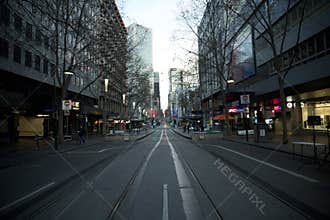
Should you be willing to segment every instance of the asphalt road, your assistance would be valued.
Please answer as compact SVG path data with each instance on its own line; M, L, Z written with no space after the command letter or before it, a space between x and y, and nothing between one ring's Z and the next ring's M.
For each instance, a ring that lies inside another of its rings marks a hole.
M219 144L197 144L176 134L170 129L165 127L157 128L154 133L130 146L123 143L117 146L102 144L89 149L83 149L66 153L65 157L70 158L71 164L81 164L86 166L86 159L100 160L106 157L110 157L103 165L95 168L51 192L14 216L15 219L149 219L177 219L181 220L208 219L320 219L325 217L315 209L285 194L281 187L289 187L290 182L300 190L299 183L303 187L316 187L321 181L313 176L304 175L300 173L286 168L290 162L284 166L270 159L268 164L262 163L261 158L265 159L266 155L259 153L251 155L236 146L230 147ZM44 176L43 184L52 182L51 176L61 165L54 165L54 161L47 157L49 167L34 167L32 172L39 172L40 176ZM19 172L18 177L24 186L24 179L29 179L29 172ZM275 181L280 187L275 189L268 181ZM14 198L1 202L5 205ZM62 162L69 169L73 168ZM39 189L42 184L38 184Z

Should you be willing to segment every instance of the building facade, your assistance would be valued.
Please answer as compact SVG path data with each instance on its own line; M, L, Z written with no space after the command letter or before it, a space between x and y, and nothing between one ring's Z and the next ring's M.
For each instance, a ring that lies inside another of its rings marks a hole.
M136 23L134 23L128 26L128 41L129 45L128 47L130 59L127 61L129 62L128 75L130 83L129 86L133 87L137 87L137 90L145 90L140 88L143 85L148 87L148 92L144 91L140 95L144 95L144 97L139 97L139 93L130 95L130 109L133 113L132 117L137 117L141 118L141 115L147 114L147 117L151 118L153 116L155 92L154 90L155 86L155 79L153 69L152 35L152 31L151 29ZM129 90L133 90L136 88L129 88ZM139 84L140 85L135 85L135 82ZM142 82L141 78L144 81L148 82ZM147 83L148 85L144 84Z
M71 100L71 110L64 115L64 134L71 134L83 124L90 133L102 131L102 114L105 110L107 116L114 112L119 114L126 111L122 101L122 94L126 93L126 64L125 60L126 30L114 1L105 0L97 3L93 1L75 2L68 1L68 5L56 6L50 1L35 1L33 5L27 1L5 1L0 4L0 26L2 31L0 35L0 52L1 90L0 113L2 122L0 132L1 140L8 142L16 141L19 137L39 135L48 136L56 130L56 121L62 112L62 99ZM55 21L51 15L63 16L68 7L76 7L69 18L76 19L80 13L84 14L80 22L79 31L75 31L67 24ZM96 23L107 28L108 35L113 37L115 44L110 45L101 41L103 36L98 27L90 28ZM110 79L110 90L111 96L109 101L99 103L103 96L105 77ZM105 47L112 53L112 63L100 50ZM112 72L106 71L106 64ZM91 46L90 41L97 42Z
M312 126L308 125L308 116L320 116L321 124L314 127L323 132L329 123L329 98L330 94L329 85L330 74L328 70L330 66L329 51L329 15L330 5L329 1L291 1L290 10L286 10L288 1L276 1L256 1L261 9L269 7L271 15L270 27L274 33L273 44L268 43L265 37L267 32L254 15L255 11L246 6L244 1L240 1L237 7L242 15L238 22L232 22L233 26L225 44L218 45L237 45L233 51L231 58L226 64L230 70L227 79L234 79L234 84L226 84L225 88L227 94L225 104L216 88L211 91L206 89L214 80L202 80L213 74L204 63L200 62L200 81L202 92L202 104L204 111L209 111L211 107L209 103L214 103L214 110L223 113L223 105L227 105L230 114L238 125L244 114L249 120L250 124L262 122L266 122L273 131L278 134L282 133L281 111L285 111L287 118L286 123L290 133L312 130ZM284 75L285 100L280 100L278 73L278 68ZM201 23L200 34L206 29L207 20L211 15L207 9L204 15L204 19ZM249 95L250 99L249 104L242 104L241 95ZM278 52L278 56L274 57L272 44ZM199 48L206 47L204 42L199 41ZM281 110L281 103L285 104L286 108ZM223 1L218 0L217 2L221 5ZM271 2L270 6L265 4ZM301 29L298 28L301 22Z

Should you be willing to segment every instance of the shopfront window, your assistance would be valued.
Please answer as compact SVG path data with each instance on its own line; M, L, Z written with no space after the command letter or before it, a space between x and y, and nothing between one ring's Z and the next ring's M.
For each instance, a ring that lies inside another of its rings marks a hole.
M312 129L312 126L309 126L307 120L308 120L308 116L320 116L321 120L321 125L316 125L315 128L316 129L326 130L326 126L330 123L330 102L328 101L323 101L321 102L306 102L301 104L302 110L303 127L306 129Z

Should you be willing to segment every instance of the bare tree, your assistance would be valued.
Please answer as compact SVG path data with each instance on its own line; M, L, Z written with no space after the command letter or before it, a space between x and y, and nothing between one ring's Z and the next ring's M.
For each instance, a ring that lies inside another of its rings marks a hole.
M148 100L150 96L150 86L149 77L150 73L145 70L145 66L141 60L141 58L132 54L132 50L131 53L128 60L129 60L128 65L129 74L128 81L128 96L129 104L128 104L130 111L130 116L133 117L139 107L142 109L146 109L148 108L150 104Z
M58 122L55 136L58 137L59 142L63 142L63 112L61 109L61 101L66 99L71 81L72 77L79 78L79 83L85 85L78 92L79 95L85 92L93 92L92 84L96 90L97 81L106 74L110 74L110 66L115 65L126 73L126 63L122 64L118 57L122 60L125 60L126 54L126 36L119 35L117 31L113 31L116 27L116 22L109 22L110 13L104 1L78 0L45 0L41 1L27 0L20 1L22 10L25 10L25 14L31 18L38 31L42 32L50 43L51 56L55 63L55 68L51 71L54 78L54 83L59 89L55 89L55 104L57 108ZM66 72L73 72L74 76L67 75ZM123 48L118 51L117 48Z
M271 52L271 57L273 60L273 65L275 73L277 76L279 88L279 93L281 101L282 138L283 143L288 143L288 135L286 110L285 80L289 71L293 66L294 61L299 55L297 50L291 50L290 54L287 54L288 34L290 31L295 41L291 48L297 47L300 42L302 26L305 16L306 0L299 0L277 1L265 0L261 1L255 0L247 0L242 6L239 11L231 6L233 5L225 4L224 6L238 17L248 22L251 26L256 34L261 38L260 42L263 42L264 47L269 48ZM290 22L290 18L294 12L295 14L296 20ZM298 10L291 10L294 8Z
M209 10L208 14L212 13L209 19L208 30L205 31L209 37L208 42L202 42L198 36L199 43L205 45L210 51L215 59L215 66L217 74L221 78L220 89L222 92L222 97L223 103L226 103L225 88L227 88L226 83L230 72L233 71L231 65L226 65L232 62L233 55L238 45L234 42L236 37L235 34L245 21L248 24L255 34L259 36L264 42L264 47L268 47L272 54L273 62L273 66L278 79L279 93L281 100L281 115L283 131L282 138L283 143L287 143L287 134L285 92L285 79L295 60L298 55L296 49L287 54L288 31L295 32L296 39L293 48L299 44L301 31L305 12L306 0L295 1L293 0L284 1L258 0L236 1L230 0L219 0L217 1L206 1L204 5ZM181 14L181 16L191 31L197 36L196 31L196 21L198 21L198 17L194 8L193 11L184 10ZM205 65L210 57L202 56L199 53L200 67ZM297 11L295 24L290 23L290 16ZM191 5L202 5L201 0L197 0ZM218 12L223 15L222 19L217 19ZM221 34L220 41L217 40L219 32ZM225 109L226 119L227 122L227 109ZM299 9L293 12L292 8ZM212 11L211 5L214 6ZM217 31L216 28L222 29ZM220 60L216 59L217 55Z
M201 92L209 92L212 100L210 109L212 112L216 109L213 102L215 90L219 89L220 91L224 116L225 114L225 136L229 131L228 115L226 95L228 87L227 81L231 75L232 68L230 64L235 50L239 45L235 45L235 40L229 41L238 22L233 12L224 6L222 1L195 0L197 1L191 1L191 8L181 10L180 17L188 29L194 35L198 42L198 52L190 51L188 52L198 55L199 63L199 77L201 88L200 87ZM237 1L228 1L227 4L231 4L233 8L237 7L235 3ZM205 82L211 83L205 87Z
M153 73L151 68L146 64L141 54L145 41L147 37L147 30L142 28L136 31L129 32L128 41L127 58L128 80L128 105L131 118L135 116L137 110L140 108L140 110L150 108L151 92L150 77Z

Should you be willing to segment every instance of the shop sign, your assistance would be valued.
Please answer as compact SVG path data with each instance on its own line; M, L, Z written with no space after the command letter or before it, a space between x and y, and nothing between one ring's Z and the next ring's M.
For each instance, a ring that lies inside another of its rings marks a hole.
M62 111L64 112L64 116L70 116L70 112L71 111L67 110Z
M273 100L273 104L276 105L280 104L281 101L280 98L274 98Z
M246 95L241 95L240 98L241 104L247 105L245 104L250 104L250 98L248 94Z
M71 102L72 108L72 110L79 110L80 108L80 102L74 101Z
M71 100L62 100L62 110L67 111L71 110L72 108L72 104Z
M274 111L281 111L281 106L274 106Z

